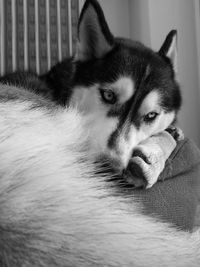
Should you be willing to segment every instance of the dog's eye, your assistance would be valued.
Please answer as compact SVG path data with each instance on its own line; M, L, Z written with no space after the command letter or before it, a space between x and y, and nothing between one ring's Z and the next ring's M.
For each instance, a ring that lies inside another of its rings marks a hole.
M144 122L149 123L153 122L159 114L155 112L150 112L143 117Z
M105 103L112 104L116 103L117 99L117 98L114 92L113 91L108 89L109 90L100 89L100 93L102 98Z

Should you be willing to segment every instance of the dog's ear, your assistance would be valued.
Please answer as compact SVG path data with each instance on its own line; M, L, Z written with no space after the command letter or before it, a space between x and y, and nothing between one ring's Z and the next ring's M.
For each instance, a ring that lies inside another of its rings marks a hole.
M167 57L170 61L172 65L173 69L176 75L177 73L177 31L175 30L171 30L173 31L170 31L165 40L161 48L160 47L159 53L162 57L163 56Z
M90 60L96 58L101 58L113 48L114 42L114 38L110 31L105 19L103 12L100 6L96 0L86 0L85 4L83 8L79 19L78 28L78 39L76 55L75 57L77 60L84 61Z

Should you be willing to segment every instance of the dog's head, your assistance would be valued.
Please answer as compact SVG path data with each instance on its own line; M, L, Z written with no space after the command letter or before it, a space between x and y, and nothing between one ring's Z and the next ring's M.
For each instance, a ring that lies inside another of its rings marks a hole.
M74 87L72 97L72 102L78 109L89 117L90 124L89 127L92 137L92 147L100 154L104 154L117 161L119 169L125 168L131 156L133 149L138 143L152 135L164 130L174 121L177 112L180 107L181 99L179 88L175 78L176 70L176 50L177 36L176 31L170 31L159 52L155 52L138 42L134 42L128 39L116 38L111 33L107 24L102 10L96 0L87 0L84 6L80 16L78 28L78 39L77 52L75 57L76 69L74 80Z

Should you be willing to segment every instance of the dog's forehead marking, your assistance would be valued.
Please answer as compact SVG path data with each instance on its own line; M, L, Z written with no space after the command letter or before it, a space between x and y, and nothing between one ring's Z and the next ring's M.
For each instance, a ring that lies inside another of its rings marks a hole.
M158 111L160 108L160 96L158 91L156 90L155 90L151 92L146 96L141 104L140 108L139 109L139 113L140 115L144 115L152 111Z
M134 82L132 78L130 77L122 76L115 81L115 82L110 84L111 88L116 92L119 98L119 103L124 103L132 97L135 91Z

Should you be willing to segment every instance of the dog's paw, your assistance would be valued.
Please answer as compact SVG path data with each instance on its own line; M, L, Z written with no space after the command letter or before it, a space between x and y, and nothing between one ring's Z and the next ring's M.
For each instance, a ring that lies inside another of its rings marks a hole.
M158 180L160 175L164 169L166 160L167 160L172 152L175 148L177 143L172 135L166 131L162 132L148 138L140 143L134 150L126 171L125 172L125 177L128 182L134 184L136 187L141 186L148 188L152 187ZM141 179L139 184L138 179Z
M137 147L137 149L133 152L133 156L129 162L125 175L127 182L132 184L136 187L140 187L151 188L157 181L160 175L164 168L166 159L163 157L163 153L156 145L155 147L143 146L142 145Z
M184 140L184 134L182 130L180 128L173 125L171 125L165 130L169 133L170 133L177 142L180 141Z

